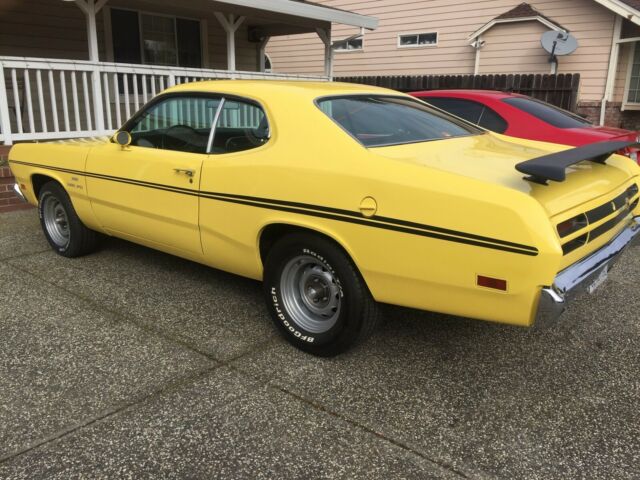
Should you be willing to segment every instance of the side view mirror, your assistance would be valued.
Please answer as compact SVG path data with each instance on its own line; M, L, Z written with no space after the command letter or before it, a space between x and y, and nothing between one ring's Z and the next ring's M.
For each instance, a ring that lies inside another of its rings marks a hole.
M127 147L131 144L132 138L129 132L125 131L118 131L115 136L115 139L116 143L120 145L123 149Z

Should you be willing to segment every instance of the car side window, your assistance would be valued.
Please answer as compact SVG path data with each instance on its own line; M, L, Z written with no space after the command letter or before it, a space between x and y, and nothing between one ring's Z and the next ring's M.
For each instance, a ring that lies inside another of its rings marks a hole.
M421 99L423 100L438 108L439 108L475 124L478 124L483 111L484 105L477 102L464 99L441 97L426 97Z
M504 133L508 129L508 125L507 121L496 112L490 108L485 105L480 118L477 124L482 127L497 133Z
M270 134L269 126L266 115L259 105L248 100L243 100L225 97L215 128L211 153L216 154L239 152L259 147L268 141Z
M191 96L173 96L155 103L135 119L132 125L127 126L132 138L132 145L143 147L203 154L207 152L207 147L210 133L216 113L222 98Z
M429 103L450 113L492 131L499 133L503 133L508 129L508 124L497 112L483 104L472 100L444 97L427 97L422 99Z

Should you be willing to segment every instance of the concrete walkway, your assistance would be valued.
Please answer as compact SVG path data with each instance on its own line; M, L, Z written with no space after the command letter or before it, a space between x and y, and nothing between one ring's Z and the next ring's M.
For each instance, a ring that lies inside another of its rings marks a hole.
M543 478L638 479L640 468L640 247L628 251L606 285L574 306L555 328L543 332L388 307L386 323L366 345L334 359L317 359L294 350L276 335L262 303L260 284L117 240L108 240L99 253L79 259L67 260L50 251L41 233L35 210L0 214L0 479L136 478L314 479Z

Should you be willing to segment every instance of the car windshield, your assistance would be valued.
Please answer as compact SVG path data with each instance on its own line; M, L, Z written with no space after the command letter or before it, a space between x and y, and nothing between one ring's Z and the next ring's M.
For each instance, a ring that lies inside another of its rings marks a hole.
M529 98L520 97L504 98L504 102L535 117L544 122L561 129L576 128L583 128L592 125L589 121L567 111L544 102Z
M420 142L480 134L484 132L472 125L435 110L424 104L411 98L375 95L355 95L319 99L317 103L321 110L363 145L367 147L377 147Z

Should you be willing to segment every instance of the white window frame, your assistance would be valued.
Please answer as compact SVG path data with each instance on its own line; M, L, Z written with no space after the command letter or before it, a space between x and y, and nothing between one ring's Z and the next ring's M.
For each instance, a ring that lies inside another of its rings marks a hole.
M640 102L629 102L630 84L632 75L633 65L635 57L636 48L640 43L640 42L630 42L631 50L628 56L626 78L625 83L623 100L621 110L640 110Z
M397 48L401 49L410 48L433 48L439 45L439 31L420 31L418 32L405 32L397 34ZM427 34L436 34L436 42L432 44L425 44L405 45L401 45L401 37L408 36L415 36L419 37L419 35L424 35Z
M144 54L144 40L142 28L142 15L148 15L173 18L174 22L174 28L176 25L175 20L180 19L199 22L200 38L201 68L208 68L208 50L207 23L206 19L201 19L179 15L166 14L144 10L115 6L105 6L103 10L104 14L105 34L105 43L108 60L114 62L113 43L113 37L111 19L111 9L136 12L138 16L140 51L140 56L142 61L142 65L161 65L148 63ZM176 65L166 65L167 67L184 68L189 67L182 67L177 64L178 60L177 49L177 27L174 32L176 51Z
M363 52L364 50L364 35L354 40L359 40L363 43L362 44L361 48L355 49L338 48L334 48L334 52L339 53L350 53ZM346 46L346 42L344 45Z

